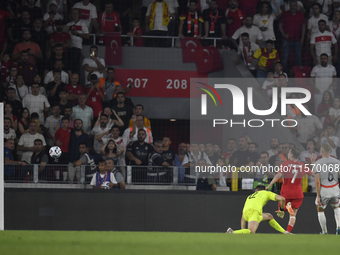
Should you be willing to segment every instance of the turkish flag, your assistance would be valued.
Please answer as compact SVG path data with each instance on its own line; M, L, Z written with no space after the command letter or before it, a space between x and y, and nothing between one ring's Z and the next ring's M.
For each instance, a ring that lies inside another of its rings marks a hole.
M196 56L203 48L202 44L201 44L200 40L197 39L193 37L188 37L184 39L182 39L180 40L182 49L182 57L183 63L192 63L196 62Z
M105 64L108 65L122 65L123 60L122 59L122 53L121 34L119 33L106 33L105 38Z
M196 58L196 62L197 70L198 74L207 74L214 71L214 50L210 47L204 47L197 52Z

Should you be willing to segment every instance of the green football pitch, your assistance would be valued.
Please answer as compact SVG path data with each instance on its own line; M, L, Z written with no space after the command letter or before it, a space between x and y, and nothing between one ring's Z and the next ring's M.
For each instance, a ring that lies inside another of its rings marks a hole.
M304 235L300 234L294 235L272 234L240 235L236 235L220 233L187 233L165 232L108 232L86 231L2 231L0 234L0 255L20 254L29 255L46 255L109 254L137 254L156 255L172 254L236 254L284 254L286 255L297 254L301 255L306 254L336 254L339 250L340 236L332 235Z

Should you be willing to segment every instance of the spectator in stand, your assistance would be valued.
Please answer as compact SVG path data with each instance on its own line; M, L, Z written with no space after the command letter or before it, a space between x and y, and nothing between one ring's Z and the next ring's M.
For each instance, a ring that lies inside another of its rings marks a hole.
M275 137L271 139L270 144L270 149L267 151L268 155L269 158L275 155L278 155L279 139Z
M27 5L22 6L22 11L27 11L30 15L31 22L33 22L37 19L41 19L42 17L42 9L36 5L37 0L28 0L24 1Z
M278 53L276 49L274 49L274 42L271 40L267 40L266 43L266 47L264 48L259 48L254 54L254 58L259 59L257 72L256 74L257 78L267 78L267 73L269 70L273 70L274 63L280 60Z
M223 153L223 157L225 160L226 162L226 164L227 166L232 155L232 153L233 153L237 150L237 146L236 141L234 138L230 138L227 143L227 151Z
M14 23L12 25L8 30L8 35L11 43L15 44L19 43L22 38L23 32L29 30L29 31L33 29L33 22L31 22L29 12L28 12L24 10L21 13L20 19L18 20ZM28 47L23 48L26 50L27 48Z
M320 156L320 153L317 151L315 151L316 146L316 142L312 139L308 139L307 144L307 150L301 152L298 160L306 164L312 164L311 159L313 155L314 154L318 156ZM308 178L308 192L312 192L314 193L316 192L315 185L315 178L313 175L309 175Z
M206 173L200 173L198 180L197 178L196 190L210 190L214 191L216 190L216 186L215 181L213 177L213 175L208 172ZM204 168L208 166L208 165L205 159L201 158L203 159L199 159L197 165L196 163L195 167L199 166L198 167L205 169Z
M27 108L23 108L21 114L20 118L18 122L18 126L19 134L22 135L29 132L30 114L28 109Z
M114 106L118 104L117 98L116 96L119 92L124 93L124 95L129 92L132 87L132 82L130 82L125 89L124 87L123 89L122 85L119 84L115 85L114 90L113 97L108 104L110 107ZM133 109L134 105L132 101L131 98L129 98L125 97L125 99L124 103Z
M49 92L49 96L48 98L50 103L53 105L57 104L59 101L59 97L60 91L65 89L65 85L66 85L61 79L61 73L60 69L54 69L53 72L53 78L55 79L47 84L47 89Z
M24 30L24 32L22 34L23 42L17 43L13 51L13 60L17 60L20 58L20 54L22 50L27 50L29 54L29 62L35 65L37 59L41 60L43 57L43 55L40 48L38 44L32 41L31 40L31 31L29 30Z
M252 154L249 150L249 146L246 138L244 137L240 137L239 140L238 146L238 150L232 153L232 155L229 161L229 165L236 166L236 167L247 166L253 166L257 161L257 159L251 158Z
M138 18L134 18L133 21L133 26L127 34L127 36L132 36L133 38L133 46L139 47L143 47L144 46L143 42L143 38L140 37L143 35L143 32L140 26L140 21ZM131 39L127 42L131 44Z
M64 116L60 115L60 111L61 112L59 107L58 105L54 105L52 108L52 115L46 118L46 121L44 126L44 130L47 144L51 147L53 146L53 140L57 129L57 125L59 121Z
M62 70L66 72L69 72L70 68L69 69L66 56L63 55L63 49L62 44L56 44L53 49L53 53L52 55L48 61L46 61L46 65L44 69L44 75L45 77L47 73L55 68L55 62L59 59L62 63L61 71Z
M112 172L118 184L118 189L125 189L125 185L124 178L123 174L115 167L116 165L113 159L113 158L108 157L105 161L106 161L106 170L108 170L111 174ZM115 184L114 186L116 186Z
M338 131L340 130L339 126L340 114L340 97L336 96L335 95L333 104L329 111L329 116L331 120L331 123L335 123L334 124L336 128L336 135L338 135Z
M48 37L48 33L43 29L43 22L41 18L40 19L36 19L33 24L32 37L32 41L38 44L41 50L43 56L47 56ZM38 67L42 67L41 62L40 60Z
M72 117L73 112L72 109L74 108L66 106L68 107L65 107L64 112L64 117L68 119L69 121L69 126L67 127L73 128L74 126L74 119ZM62 127L62 123L60 119L59 122L58 122L56 130L57 130Z
M49 36L49 42L50 48L52 48L56 46L57 44L61 44L63 49L63 53L66 57L67 49L70 47L71 43L71 38L70 34L64 31L63 32L64 26L64 24L62 20L56 20L55 23L56 30L52 33Z
M43 131L44 126L40 124L39 119L39 114L37 112L33 112L30 117L31 122L32 121L35 121L37 124L37 133L44 135L42 134L44 134Z
M180 21L179 28L179 36L182 40L186 37L196 37L197 39L201 39L204 24L204 20L202 16L201 17L201 12L197 11L197 1L195 0L190 0L189 5L188 12L183 14L179 17Z
M256 76L256 72L255 67L257 62L253 57L254 53L259 49L258 45L249 41L249 34L244 32L241 36L242 45L241 43L238 47L237 58L237 59L234 64L236 65L240 64L241 60L241 56L242 56L244 64L248 67L251 73L255 76Z
M320 64L314 66L311 72L311 85L314 91L314 98L315 108L316 110L319 104L320 104L322 100L323 94L325 91L329 91L332 96L334 95L333 90L337 88L336 80L333 78L336 78L336 71L333 65L328 64L328 55L325 53L320 55Z
M122 120L124 122L124 126L120 129L122 133L123 132L124 132L127 127L128 129L129 123L129 122L133 114L133 111L131 107L125 103L125 97L124 93L120 92L118 92L116 98L117 104L115 105L113 104L114 100L111 100L110 102L110 106L118 115Z
M313 12L313 16L310 17L307 24L307 47L310 42L310 38L315 34L319 32L319 27L318 23L321 19L325 21L326 21L326 29L329 30L328 22L328 18L326 15L322 14L321 13L321 5L318 3L314 3L312 6Z
M69 172L71 167L72 171L68 173L68 177L69 183L73 184L74 179L75 174L76 175L78 183L84 183L86 180L86 184L94 175L95 177L95 172L97 168L95 162L93 158L88 151L87 144L85 143L80 143L79 146L79 153L80 158L79 158L74 162L69 164ZM81 173L81 168L80 168L83 164L85 167L85 180L82 178ZM100 160L99 165L102 166L101 161Z
M89 134L91 130L91 123L93 119L93 112L92 108L86 105L87 96L84 94L82 94L78 96L78 100L79 104L78 105L73 107L72 109L73 111L73 116L72 114L73 119L81 119L83 122L83 130L85 130L85 132Z
M37 71L36 66L30 62L29 61L29 52L26 50L22 50L20 53L20 61L18 61L17 70L18 68L18 74L22 75L26 84L30 87L33 82L33 77L34 75Z
M25 166L26 164L25 162L19 161L14 161L14 158L11 151L14 151L15 147L15 143L14 139L8 139L4 138L4 164L5 162L4 171L4 180L14 180L15 178L15 166L9 166L5 164L18 164L22 166Z
M166 1L160 0L156 0L148 6L146 17L146 31L148 35L153 36L168 36L168 25L170 21L170 14L175 12L171 5L169 5ZM152 38L147 41L148 46L168 47L166 39L156 39Z
M73 162L77 161L81 156L80 149L79 150L80 144L82 144L83 143L85 148L83 148L84 153L88 151L89 151L90 147L91 147L89 135L83 130L83 123L81 119L77 119L75 120L74 121L74 127L71 132L70 136L69 151L69 160L68 173L69 177L68 179L73 181L74 177L77 172L77 180L80 181L80 168L77 168L73 166Z
M291 1L289 0L284 0L283 11L289 11L291 9L290 5ZM299 11L303 13L305 13L306 10L305 9L301 1L296 1L297 3L297 11Z
M17 131L18 125L18 120L17 116L13 114L13 109L11 104L9 103L5 103L4 112L4 118L9 118L11 121L11 128L12 128L16 131Z
M97 74L91 74L90 78L91 86L91 87L86 89L87 99L87 105L91 107L93 110L93 115L96 121L97 117L98 119L99 113L103 111L102 104L105 100L104 91L103 89L98 87L98 79L96 75Z
M106 161L102 160L101 159L98 163L98 171L94 174L90 183L90 184L93 188L94 189L99 189L103 188L107 189L111 189L115 186L117 186L117 181L115 178L113 173L109 171L106 170ZM82 148L80 150L84 151L83 145ZM80 176L80 170L79 172L79 178Z
M190 145L190 149L191 151L186 154L182 162L182 165L186 167L187 166L195 166L198 162L201 159L205 159L206 163L210 165L212 165L212 164L209 158L205 152L201 152L199 149L198 143L196 141L192 141Z
M73 109L71 108L75 105L71 103L67 100L68 95L67 91L64 89L60 89L59 92L59 97L60 99L56 105L58 105L60 110L61 115L65 115L65 110L66 108Z
M199 150L202 152L205 152L205 144L203 143L199 143L198 146L199 146Z
M65 88L68 94L67 99L68 101L74 105L76 105L78 101L78 96L81 94L85 94L85 93L82 86L79 83L79 76L77 73L73 73L70 77L70 83L65 86Z
M90 79L90 75L94 74L97 75L97 78L104 78L103 73L105 69L105 60L101 58L98 57L98 48L96 45L92 45L90 48L90 57L84 59L82 65L83 69L85 69L85 73L86 85L89 83Z
M47 165L49 160L47 155L43 146L43 141L39 139L36 139L34 142L34 149L33 154L31 157L31 164L38 165L38 179L39 181L43 180L46 181L48 180L50 176L48 176L48 168L46 168L46 164Z
M109 107L105 107L103 111L103 114L107 115L108 117L108 127L110 128L114 125L120 126L124 126L124 123L117 114L114 110ZM95 127L100 125L100 115L101 117L102 112L99 112L99 117L95 123L94 126ZM117 119L113 119L113 114L116 118Z
M91 2L90 4L90 0L83 0L81 1L76 3L73 7L74 10L76 8L80 10L80 17L85 23L88 29L88 31L92 31L91 30L92 25L98 37L100 33L100 32L97 19L97 10L95 6Z
M54 67L51 71L47 72L44 80L44 84L47 85L48 83L53 82L55 78L54 77L54 71L58 70L59 72L60 70L60 78L61 82L65 83L65 84L69 83L69 77L68 73L63 70L62 71L63 65L63 64L62 60L58 59L56 59L54 63Z
M72 129L73 128L68 127L69 125L69 119L65 117L63 117L62 119L61 117L62 127L57 130L56 130L53 141L53 146L59 146L62 152L62 154L58 159L58 164L68 164L69 162L69 157L68 152L70 140L70 136Z
M274 0L270 2L276 6L277 12L273 13L272 14L272 9L270 3L268 2L262 2L260 6L259 13L255 15L253 20L255 26L256 25L260 29L262 34L263 40L261 47L265 47L265 41L270 40L274 41L275 43L276 39L274 29L274 20L280 17L282 13L282 11L279 6L276 2L276 0Z
M1 60L0 66L1 70L1 83L4 84L6 83L6 79L10 74L10 69L13 64L13 61L12 61L9 53L3 51L0 55L1 56L0 60ZM1 40L0 42L0 51L1 49ZM0 34L1 32L1 26L0 28ZM1 9L0 12L1 14Z
M337 11L334 11L333 20L329 22L329 26L330 30L334 35L337 40L339 40L340 36L340 12L339 10L335 10Z
M9 4L6 11L3 7L2 9L1 7L0 12L0 50L3 50L4 48L7 44L7 33L8 22L7 24L8 19L10 19L14 18L13 12L11 11L10 6ZM1 51L1 53L4 53L6 51ZM11 13L9 12L10 10L11 12Z
M63 21L63 16L57 12L57 7L58 9L57 2L54 0L50 0L48 8L49 8L49 12L46 12L43 17L44 25L44 27L47 33L50 34L51 34L57 30L56 25L56 21L59 20Z
M115 70L113 67L108 67L106 71L107 78L100 78L98 86L99 88L103 88L105 93L105 104L106 104L111 100L114 98L114 90L116 85L120 85L120 83L119 82L114 80Z
M32 94L29 94L24 97L23 102L23 107L27 107L31 113L36 112L39 114L39 122L43 125L45 121L44 120L44 112L48 112L49 110L50 105L46 97L42 95L39 94L40 87L39 84L33 83L31 87L32 89Z
M144 116L142 115L138 115L133 119L134 123L133 127L126 128L123 134L123 137L125 144L129 144L129 143L137 140L138 138L138 130L143 129L145 132L146 133L145 142L152 144L153 142L153 138L152 133L149 129L144 126L143 127L144 120Z
M16 98L14 99L21 101L21 103L23 99L28 93L28 89L26 85L24 84L24 80L22 75L17 75L16 79L14 84L9 86L9 88L14 88L16 91Z
M322 123L324 128L326 128L326 126L328 123L332 123L332 121L330 115L329 116L330 109L333 105L333 98L330 92L329 91L325 91L323 94L323 98L321 103L318 105L316 113L316 116L320 118L321 123Z
M219 144L214 144L213 147L215 155L216 153L219 157L220 159L221 157L221 146L220 148Z
M338 50L338 46L337 41L335 38L334 34L328 31L326 31L326 21L321 19L318 22L319 27L319 31L315 33L311 36L310 45L310 50L313 60L313 64L315 65L319 64L318 60L320 59L320 55L324 53L328 55L328 64L336 63L337 62ZM334 48L334 55L332 58L332 44ZM315 48L315 53L314 51Z
M318 117L314 115L310 115L306 116L303 112L301 112L301 116L302 117L297 120L298 124L297 126L297 130L293 129L291 129L291 130L299 142L306 148L307 140L316 138L322 132L323 128L323 127ZM304 104L304 105L308 111L308 105Z
M132 1L130 0L116 0L112 2L114 4L113 8L120 17L120 19L122 27L123 30L121 30L123 34L126 34L129 28L129 13L132 9ZM170 13L172 13L171 10Z
M19 116L22 110L22 105L21 101L17 100L16 97L16 89L11 87L7 89L7 96L6 103L10 103L12 106L13 110L13 114L17 116Z
M144 115L144 106L140 104L137 104L134 108L134 114L135 116L139 115L143 115L144 117L144 121L143 126L147 128L151 131L151 124L150 120L146 117ZM129 127L132 127L133 125L133 119L131 118L129 123Z
M320 12L328 17L331 17L332 12L333 8L332 3L334 1L330 0L317 0L312 2L320 3L319 4L321 8L320 10ZM313 9L311 7L310 10L309 15L312 16ZM334 0L336 1L338 0Z
M111 1L106 1L105 4L105 11L101 12L99 15L99 25L100 33L104 35L105 36L106 33L118 32L122 32L122 28L119 15L114 11L113 10L113 2ZM104 37L99 37L99 44L105 44Z
M338 136L335 136L335 131L336 126L332 123L328 123L326 129L324 130L320 133L316 147L317 150L320 150L323 143L327 143L331 146L332 150L330 154L330 155L335 157L336 159L337 157L337 148L340 140Z
M120 134L119 127L115 125L113 126L112 126L110 130L104 133L102 133L96 136L95 139L100 140L100 139L105 143L111 139L117 144L117 151L120 151L120 147L124 149L124 152L118 157L118 161L117 165L121 166L125 166L125 151L126 145L124 142L123 138L120 136L118 135ZM122 170L124 177L125 175L125 169Z
M186 149L186 144L182 142L178 146L178 151L176 155L175 153L174 162L174 166L175 166L179 167L178 172L178 183L183 183L184 181L185 172L185 168L183 166L183 161L186 154L187 154Z
M26 163L30 163L31 157L33 153L34 149L34 141L37 139L41 139L43 142L43 146L47 146L44 138L42 134L37 133L37 122L33 121L31 121L29 125L29 132L22 135L19 140L17 148L18 151L22 151L23 153L22 154L21 161L25 161Z
M300 66L301 64L301 49L303 45L305 36L305 21L304 14L298 10L298 4L296 0L292 0L290 3L290 10L284 12L281 19L280 18L279 27L280 32L282 35L282 62L284 70L287 70L287 64L291 48L293 48L294 55L295 61L295 65Z
M127 165L134 165L147 166L148 164L148 158L149 154L153 151L153 146L152 148L151 144L145 142L146 136L146 131L142 129L139 129L137 135L138 139L137 140L130 143L127 147L126 151ZM139 181L137 182L145 181L146 179L146 173L145 169L137 168L134 167L132 170L132 181L134 182Z
M167 170L168 165L170 164L162 157L163 150L163 146L162 141L158 140L154 142L154 148L150 155L149 154L147 173L147 182L150 183L165 183L169 182L169 178Z
M94 137L98 136L98 135L109 131L110 129L110 127L108 125L108 116L105 114L101 114L100 119L100 124L99 126L95 126L91 131L90 136L91 140ZM104 144L102 140L100 139L94 139L94 141L93 148L96 154L99 154L97 155L96 155L95 159L97 159L100 153L100 151Z
M84 20L80 19L81 11L80 9L73 8L71 14L71 22L67 23L68 30L71 37L71 43L69 51L68 49L69 60L69 64L71 68L71 72L74 73L80 73L79 62L82 56L82 47L83 39L89 39L89 31L87 26Z
M12 127L11 129L12 123L12 122L10 118L6 118L5 116L4 121L4 132L3 137L7 139L14 139L15 141L16 137L16 133L14 129Z
M112 159L114 163L114 165L119 165L118 160L118 159L124 152L124 148L115 142L113 138L109 139L108 139L104 145L100 148L100 153L104 159Z
M205 152L209 159L212 165L214 166L216 165L219 158L220 158L219 155L218 155L214 152L213 143L209 142L205 144Z
M268 71L267 75L267 79L264 82L262 86L262 91L265 97L269 100L269 104L271 104L272 98L272 93L273 87L277 87L279 86L278 82L274 77L274 75L272 71Z
M7 89L10 85L14 85L15 83L18 72L18 70L16 66L12 66L10 69L10 74L6 79L6 83L5 87L7 87Z
M226 32L226 16L222 10L218 9L218 4L216 0L212 0L209 4L209 9L204 10L202 14L203 17L205 22L204 23L204 34L203 39L205 39L208 37L222 37L223 39L227 39ZM208 40L207 42L202 44L212 45L213 41L212 40Z
M227 8L225 13L226 21L226 33L227 37L232 37L232 36L235 32L238 29L242 26L245 18L245 15L242 10L239 9L239 1L237 0L229 0L229 8Z
M238 29L235 32L232 36L232 39L235 40L234 43L236 45L236 40L239 39L239 45L236 46L242 46L243 45L242 38L242 34L247 33L249 36L249 42L253 44L253 45L257 44L258 45L262 45L262 41L263 39L261 31L257 26L253 25L253 17L248 15L245 17L245 21L243 26L242 26Z
M254 142L250 142L252 143L249 143L248 149L251 154L251 159L255 160L254 161L254 164L256 164L256 161L257 163L260 157L259 153L258 152L258 144Z
M286 78L287 83L288 81L288 77L287 73L286 73L282 71L283 69L282 63L279 61L275 63L274 74L274 78L278 78L281 76L279 75L284 75Z
M173 166L174 164L175 152L173 148L171 146L170 148L171 141L170 137L166 136L164 136L162 142L163 146L163 150L161 154L165 162L166 162L170 165L168 166Z
M42 95L46 96L46 93L47 95L45 88L41 85L43 85L41 75L39 74L34 74L33 79L33 83L36 83L40 85L40 89L39 93ZM32 92L31 87L32 86L28 87L28 91L30 95Z

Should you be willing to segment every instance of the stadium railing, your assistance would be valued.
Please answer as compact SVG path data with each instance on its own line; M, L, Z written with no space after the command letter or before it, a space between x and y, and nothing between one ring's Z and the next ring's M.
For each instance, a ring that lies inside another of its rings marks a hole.
M149 38L158 39L171 39L171 47L175 47L176 45L176 39L180 40L180 37L176 36L152 36L142 35L141 38L145 39ZM216 48L216 43L218 40L222 40L222 38L218 37L209 37L204 39L205 40L213 40L214 45ZM133 36L123 35L120 36L123 38L129 38L129 45L132 46L133 46ZM90 38L91 36L93 39L93 44L95 45L97 40L97 36L94 34L90 34ZM105 36L101 34L99 37ZM202 38L201 40L203 40Z

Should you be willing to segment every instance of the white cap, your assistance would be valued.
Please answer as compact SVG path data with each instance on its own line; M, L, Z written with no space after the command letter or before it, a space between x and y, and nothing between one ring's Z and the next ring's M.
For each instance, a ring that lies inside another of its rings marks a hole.
M57 0L50 0L48 6L52 5L50 4L55 4L57 7L58 5L56 1Z

